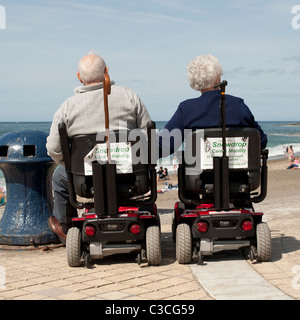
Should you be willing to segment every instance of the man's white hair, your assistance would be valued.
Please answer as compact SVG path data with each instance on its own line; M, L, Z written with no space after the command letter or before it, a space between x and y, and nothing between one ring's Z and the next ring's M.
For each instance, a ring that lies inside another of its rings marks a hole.
M104 77L104 71L106 67L106 64L102 57L94 53L91 53L82 58L79 62L78 67L78 71L80 75L81 79L85 85L96 82L102 82Z
M200 56L193 59L193 61L188 64L187 69L187 73L189 82L191 87L196 91L200 91L211 88L215 85L218 78L223 74L223 70L222 66L217 58L209 54Z

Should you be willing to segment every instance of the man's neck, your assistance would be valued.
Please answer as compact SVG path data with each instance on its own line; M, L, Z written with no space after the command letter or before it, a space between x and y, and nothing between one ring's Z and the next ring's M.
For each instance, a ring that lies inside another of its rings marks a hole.
M93 82L91 83L86 84L83 86L87 86L96 85L101 83L103 82Z

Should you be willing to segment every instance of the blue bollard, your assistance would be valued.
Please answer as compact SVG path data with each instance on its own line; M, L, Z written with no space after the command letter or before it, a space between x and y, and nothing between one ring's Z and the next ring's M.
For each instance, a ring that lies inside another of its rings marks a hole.
M48 133L40 130L22 131L12 132L0 137L0 169L2 169L6 181L7 199L4 213L0 222L0 244L25 246L30 245L38 245L52 243L57 241L57 236L48 229L47 221L52 214L53 199L52 201L52 174L55 166L52 160L47 154L45 145Z

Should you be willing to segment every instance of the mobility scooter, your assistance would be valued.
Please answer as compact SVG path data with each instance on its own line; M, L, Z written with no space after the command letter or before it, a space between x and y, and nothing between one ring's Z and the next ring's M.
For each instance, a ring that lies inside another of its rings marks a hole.
M172 225L173 239L176 243L176 258L180 264L189 263L198 256L198 263L202 265L204 256L208 256L220 251L243 249L251 260L266 261L271 257L271 236L267 223L262 221L263 212L254 212L253 203L259 203L265 199L267 192L267 166L268 150L261 150L260 133L254 128L225 128L225 87L228 83L224 81L217 86L221 88L220 114L221 120L220 127L193 131L186 141L186 145L178 171L179 202L175 203Z
M113 160L122 156L117 152L123 149L130 150L129 159L133 153L133 145L139 141L128 140L129 132L117 132L109 131L107 96L110 92L110 82L109 77L106 73L104 81L104 100L106 131L102 138L95 134L75 136L71 139L68 138L66 127L63 123L59 124L59 130L63 154L68 178L69 198L73 207L86 210L82 215L72 219L72 227L68 230L66 244L67 260L70 267L79 267L84 263L87 268L92 260L102 259L109 255L136 252L138 265L146 259L150 265L159 265L161 261L160 221L155 202L157 194L155 164L151 164L150 158L151 130L156 128L154 122L149 123L146 137L145 133L146 150L139 150L142 156L146 157L145 161L128 165L126 170L120 173L118 167L124 165ZM104 150L106 161L92 156L99 153ZM92 199L91 202L80 202L78 197ZM125 148L122 139L126 141ZM116 151L115 158L112 149ZM115 139L114 144L109 141Z

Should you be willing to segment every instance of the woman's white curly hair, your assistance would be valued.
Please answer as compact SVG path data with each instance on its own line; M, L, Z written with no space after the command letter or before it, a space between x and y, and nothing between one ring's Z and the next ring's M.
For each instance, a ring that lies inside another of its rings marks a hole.
M197 91L200 91L211 88L215 85L218 78L223 74L223 70L222 66L217 58L209 54L205 55L199 56L193 59L193 61L188 64L187 68L187 72L188 78L191 88Z

